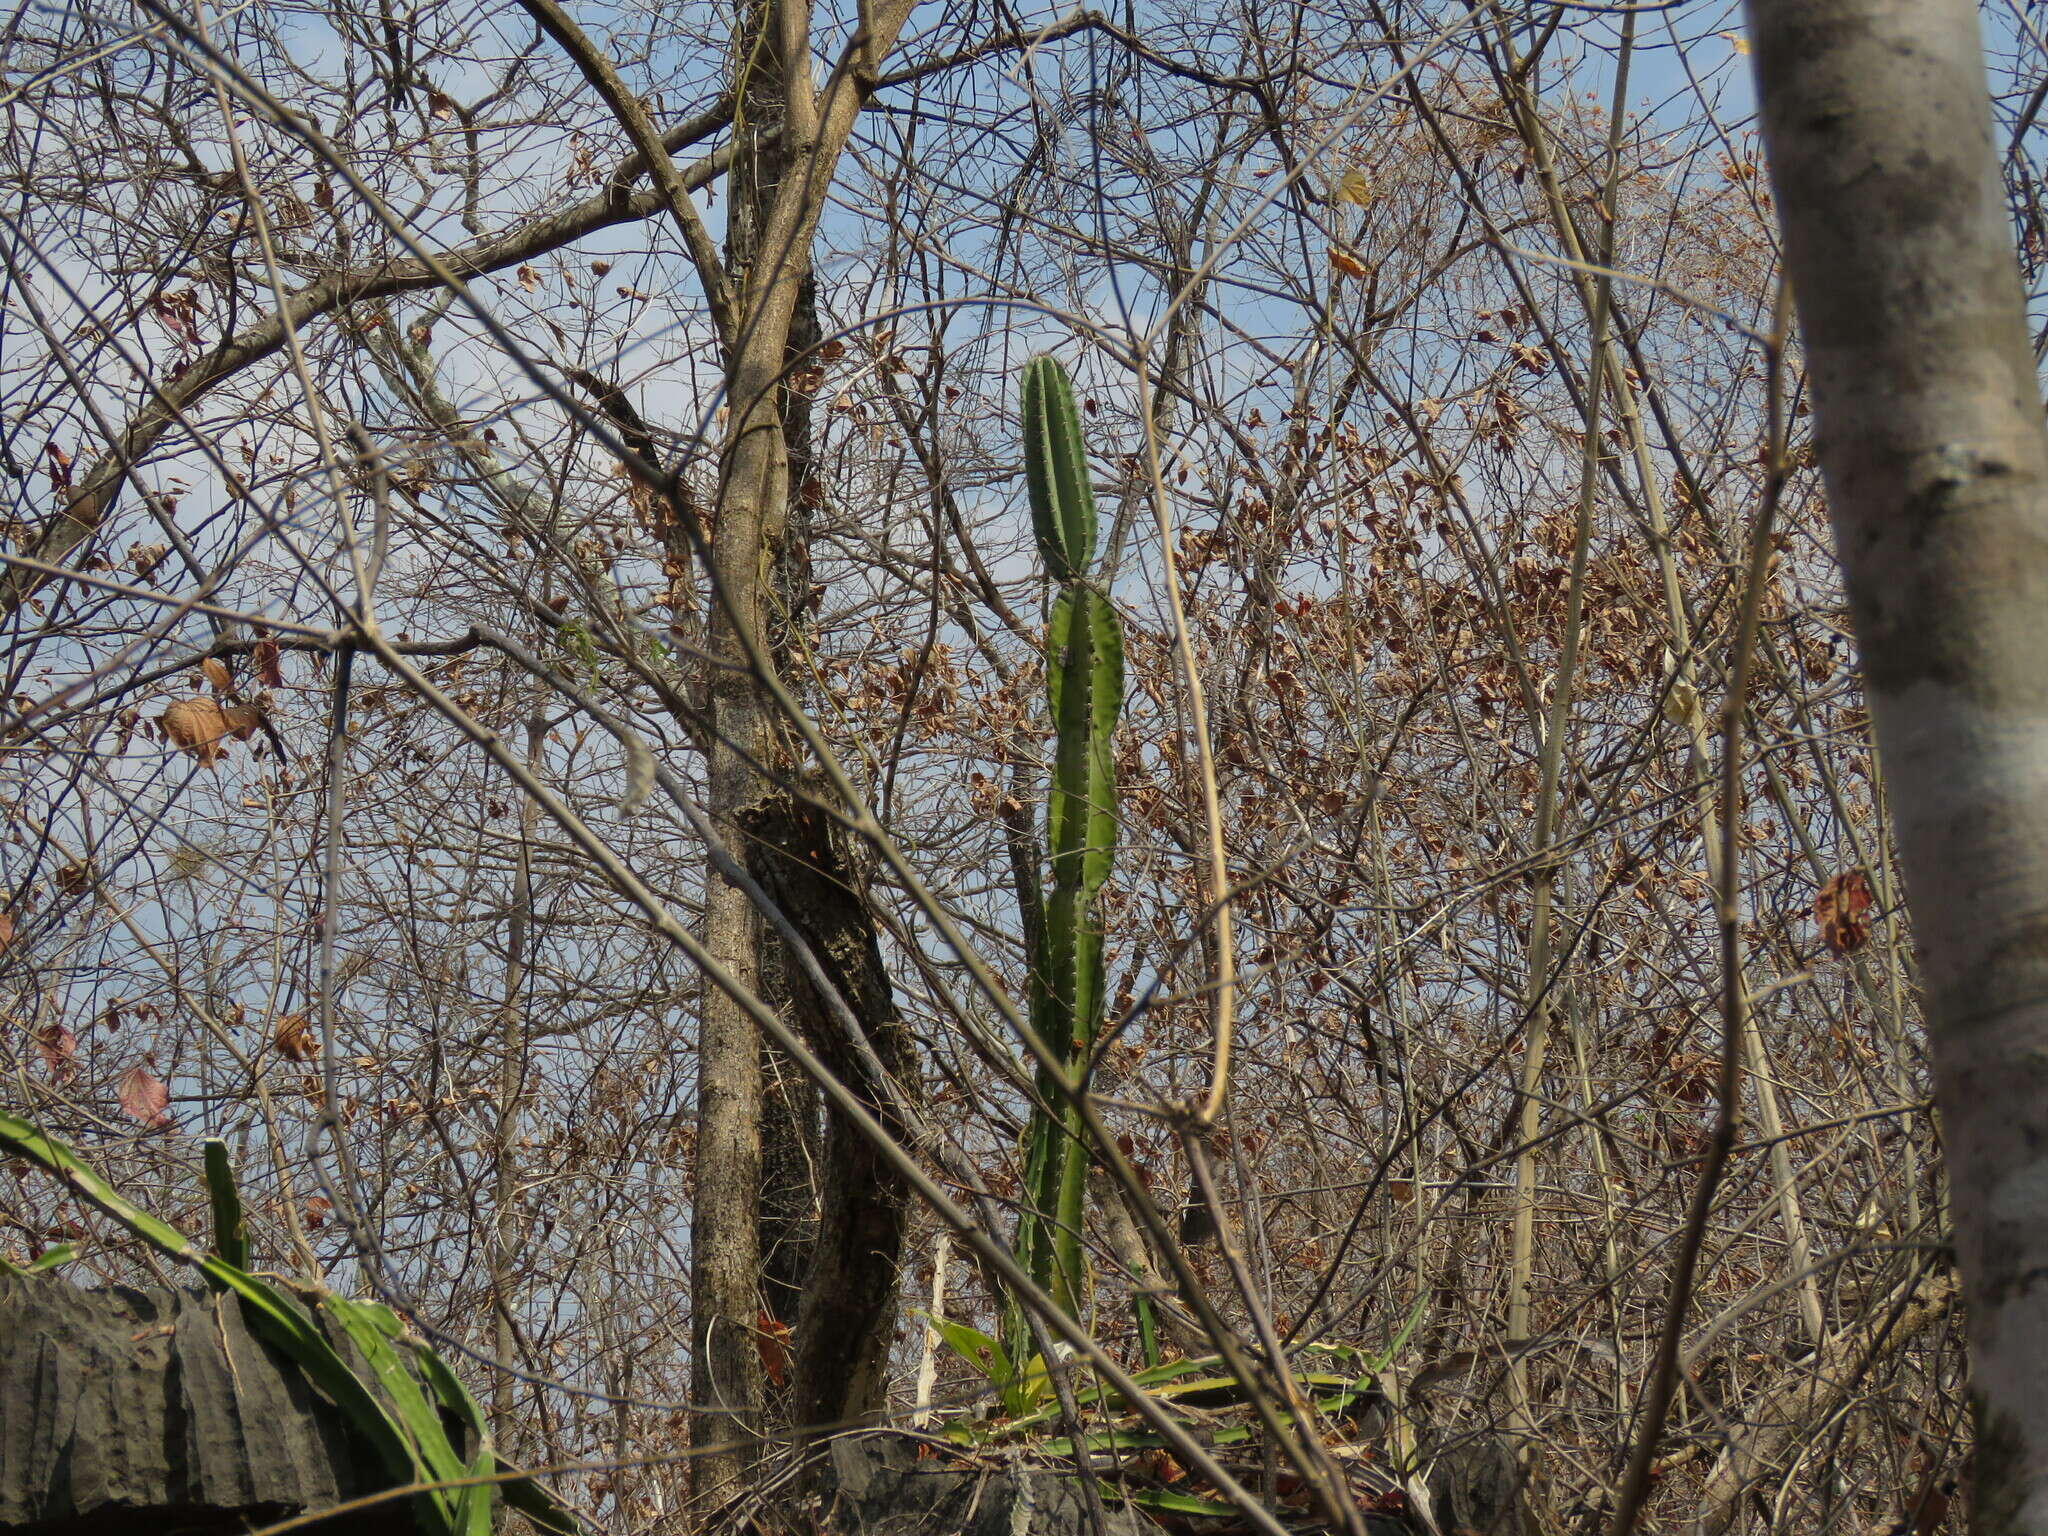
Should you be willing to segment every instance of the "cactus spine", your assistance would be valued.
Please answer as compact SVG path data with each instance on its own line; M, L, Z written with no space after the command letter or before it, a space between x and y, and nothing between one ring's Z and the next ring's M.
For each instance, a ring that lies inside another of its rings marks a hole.
M1049 710L1057 737L1046 826L1052 878L1038 932L1030 986L1031 1025L1076 1084L1093 1047L1105 1006L1105 967L1098 897L1112 867L1116 834L1116 799L1112 740L1123 697L1123 650L1120 620L1106 593L1091 580L1097 537L1097 517L1081 428L1067 377L1055 359L1039 355L1025 365L1020 393L1027 489L1040 556L1059 589L1048 614L1045 656ZM1083 1294L1082 1226L1087 1169L1078 1114L1064 1107L1048 1074L1040 1071L1041 1106L1033 1113L1027 1135L1025 1205L1018 1226L1018 1255L1029 1274L1077 1317ZM1012 1316L1012 1344L1023 1345L1021 1316ZM1013 1359L1028 1359L1028 1349L1013 1349Z

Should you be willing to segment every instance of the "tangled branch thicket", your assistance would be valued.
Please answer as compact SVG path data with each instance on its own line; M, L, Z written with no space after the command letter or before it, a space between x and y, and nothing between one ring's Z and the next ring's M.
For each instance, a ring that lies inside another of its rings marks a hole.
M834 166L813 241L815 337L793 337L783 415L798 416L785 527L766 549L774 662L918 882L857 837L931 1173L1010 1219L1033 1088L1021 1046L937 918L947 917L1014 1001L1025 996L1045 775L1043 603L1014 425L1018 365L1050 349L1076 378L1126 652L1117 878L1104 893L1110 1015L1089 1087L1117 1146L1192 1240L1213 1224L1249 1269L1248 1296L1212 1243L1184 1256L1246 1338L1384 1344L1417 1318L1390 1375L1433 1448L1479 1428L1511 1436L1540 1530L1589 1530L1621 1482L1719 1102L1725 1018L1740 1018L1737 1139L1698 1239L1651 1529L1935 1532L1967 1449L1937 1150L1911 953L1791 345L1778 369L1776 238L1728 8L1160 3L1116 15L932 3L914 10ZM700 824L725 651L698 540L717 536L728 361L683 218L592 79L519 5L162 7L21 6L0 51L5 700L0 975L7 1099L171 1221L203 1223L198 1137L237 1149L259 1264L388 1297L445 1340L520 1462L618 1461L561 1489L609 1530L694 1529L683 1425L712 1392L690 1373L699 1021L710 985L614 878L622 867L694 928L711 878ZM582 25L664 139L705 243L781 140L750 130L748 6L586 6ZM768 1050L758 1351L772 1404L826 1145L810 1087ZM84 1237L79 1276L131 1280L159 1261L23 1172L0 1188L0 1246L18 1259ZM2015 214L2038 292L2040 40L2013 17L1992 27ZM939 1227L910 1213L886 1401L912 1412ZM1191 1197L1184 1112L1215 1071L1218 977L1235 960L1227 1108L1205 1137L1221 1209ZM1136 1361L1116 1192L1091 1203L1094 1335ZM1174 581L1202 690L1235 933L1218 945L1203 774L1168 585ZM1756 522L1782 467L1746 691L1729 698ZM1004 1298L954 1249L945 1310L993 1330ZM802 12L822 85L865 11ZM769 775L844 812L785 723ZM1741 970L1726 973L1717 904L1730 811ZM505 765L513 762L609 848L610 868ZM936 1403L968 1405L982 1384L942 1356Z

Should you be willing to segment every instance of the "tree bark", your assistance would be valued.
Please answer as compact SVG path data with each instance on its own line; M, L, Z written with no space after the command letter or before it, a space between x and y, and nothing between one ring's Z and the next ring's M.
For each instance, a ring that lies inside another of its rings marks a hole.
M769 790L763 774L773 739L773 707L748 655L768 654L768 577L783 536L788 504L788 455L777 386L795 299L808 263L808 240L767 247L785 151L780 134L794 90L785 90L784 58L807 62L807 7L798 0L739 0L731 68L743 86L737 113L724 280L740 302L726 360L728 434L722 446L711 561L718 592L711 607L710 650L719 662L710 675L714 738L710 756L709 808L722 833L737 841L742 820ZM738 1485L755 1456L737 1443L761 1430L766 1381L755 1334L761 1310L762 1042L736 1000L709 988L704 999L699 1040L699 1115L693 1231L693 1339L697 1401L702 1405L694 1442L734 1446L697 1459L694 1476L700 1493ZM758 993L763 982L758 917L745 893L714 873L706 877L705 945L742 985Z
M740 0L734 67L743 97L736 118L727 281L738 302L726 362L728 426L721 453L711 565L719 591L708 633L714 722L708 806L723 832L738 839L775 792L764 767L794 768L779 751L773 699L759 667L772 665L778 634L769 610L777 572L784 569L792 500L791 411L799 408L785 374L793 338L803 337L812 241L839 156L909 10L908 0L891 0L869 14L821 91L813 87L808 0ZM761 1429L765 1382L756 1331L761 1299L762 1047L751 1021L734 999L714 990L705 997L699 1044L700 1097L693 1238L693 1358L698 1403L693 1442L732 1447L696 1459L699 1492L736 1488L755 1457L745 1442ZM761 926L745 894L714 874L706 887L705 946L747 990L759 990L764 972Z
M1915 921L1947 1154L1956 1250L1967 1304L1977 1433L1975 1531L2048 1536L2048 1234L2048 667L2043 667L2042 618L2048 614L2048 445L1992 125L1975 9L1967 0L1749 0L1763 122L1816 411L1817 441Z
M780 794L749 813L746 825L751 871L791 921L854 1016L862 1037L854 1040L807 983L791 973L790 1016L809 1044L900 1142L912 1136L895 1109L896 1095L916 1092L915 1049L896 1009L862 870L847 839L809 799ZM819 1180L820 1204L794 1335L790 1409L796 1427L868 1418L883 1404L888 1353L897 1309L898 1272L910 1207L909 1184L841 1112L828 1112Z

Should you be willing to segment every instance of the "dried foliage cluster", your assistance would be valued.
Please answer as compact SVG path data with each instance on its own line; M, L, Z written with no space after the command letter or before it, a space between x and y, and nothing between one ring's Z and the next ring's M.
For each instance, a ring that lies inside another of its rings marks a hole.
M1913 961L1807 437L1796 346L1774 373L1775 238L1728 13L1375 1L1245 8L1172 1L1121 16L923 5L873 81L824 198L784 409L802 421L783 534L761 553L776 664L918 880L854 839L938 1178L977 1169L995 1212L1018 1194L1029 1087L1018 1044L937 916L944 913L1014 1000L1027 994L1020 870L1037 876L1046 769L1042 581L1023 504L1014 379L1028 352L1054 349L1077 378L1126 648L1119 867L1104 897L1111 1018L1089 1087L1119 1146L1190 1238L1215 1221L1248 1268L1254 1308L1207 1243L1186 1258L1249 1337L1259 1309L1287 1341L1384 1342L1420 1307L1395 1375L1438 1449L1468 1427L1502 1429L1526 1455L1541 1529L1587 1529L1621 1481L1721 1095L1724 1019L1740 1017L1737 1137L1703 1231L1649 1523L1658 1530L1936 1531L1967 1446ZM456 1346L510 1453L529 1464L618 1459L563 1488L612 1530L688 1529L693 1250L703 974L619 887L621 867L693 929L709 878L701 825L724 652L692 536L716 538L728 373L691 239L599 85L522 5L158 7L18 10L0 59L0 438L6 486L0 992L6 1096L171 1221L200 1221L199 1135L237 1148L260 1262L390 1294ZM586 36L661 134L711 248L775 140L748 131L748 7L585 7ZM769 1051L758 1351L772 1418L824 1145L814 1098L784 1053ZM1210 1086L1220 966L1202 775L1170 594L1201 678L1234 917L1235 1052L1211 1152L1222 1209L1194 1200L1174 1106ZM155 1261L47 1187L0 1178L0 1245L19 1259L80 1235L91 1275L129 1278ZM937 1226L911 1214L887 1400L912 1410ZM1093 1330L1125 1359L1137 1347L1098 1189ZM2042 53L2022 28L2001 67L2016 152L2032 131ZM1728 697L1758 516L1777 497L1744 696ZM784 3L826 78L857 13ZM946 1312L992 1327L1002 1299L954 1249ZM770 770L832 804L785 727ZM1725 884L1741 921L1740 972L1727 975L1717 907ZM2015 204L2038 262L2039 201L2015 152ZM619 445L678 475L669 496L625 468ZM936 1401L962 1404L977 1384L942 1358ZM367 609L388 653L348 638Z

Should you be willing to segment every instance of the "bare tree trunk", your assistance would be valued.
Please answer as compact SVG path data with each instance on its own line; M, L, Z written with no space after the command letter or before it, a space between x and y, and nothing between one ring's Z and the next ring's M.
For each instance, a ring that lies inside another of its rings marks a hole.
M2042 618L2048 614L2048 447L1992 127L1976 13L1967 0L1750 0L1755 62L1772 169L1817 413L1817 438L1921 950L1972 1354L1978 1533L2048 1533L2048 1183L2048 667L2043 667Z
M768 761L773 736L771 704L747 657L767 652L767 578L781 544L788 503L788 453L777 397L791 315L807 264L807 248L788 241L770 251L764 238L773 219L788 102L800 91L808 102L807 7L801 0L741 0L736 17L733 72L746 82L737 126L725 279L741 302L727 356L728 434L723 447L712 555L722 600L712 603L711 650L721 663L710 675L714 728L709 791L711 813L728 839L769 788L758 767ZM696 1444L735 1442L759 1431L766 1387L755 1332L760 1309L763 1074L756 1030L734 999L707 989L699 1040L699 1117L692 1247L695 1396L704 1409L693 1438ZM762 949L757 915L744 893L714 873L706 879L706 946L748 989L760 990ZM738 1447L697 1459L695 1475L700 1492L737 1484L754 1457ZM783 59L798 59L798 80L785 95Z
M882 958L864 871L848 839L802 797L782 794L749 812L746 822L751 869L798 930L858 1024L861 1039L853 1039L810 986L792 973L789 1004L792 1020L831 1068L899 1139L911 1135L894 1105L916 1089L914 1046L897 1010ZM793 1341L790 1411L797 1427L871 1417L883 1403L888 1353L897 1311L898 1271L911 1203L909 1184L841 1112L827 1116L819 1178L820 1202Z
M742 0L735 67L755 116L737 123L732 204L737 211L724 279L739 301L727 347L728 430L721 457L712 565L723 599L713 607L709 649L721 660L710 683L716 737L711 754L710 810L728 837L758 815L774 793L763 767L777 761L773 699L754 663L772 664L777 628L769 613L776 572L783 566L792 501L791 390L786 370L792 338L803 336L811 289L810 247L838 157L910 6L896 0L871 13L821 91L813 87L808 0ZM762 1057L754 1026L730 996L706 995L699 1047L700 1094L693 1243L693 1346L699 1413L694 1442L742 1441L759 1430L764 1394L763 1369L754 1332L759 1314ZM751 991L762 978L762 930L745 895L716 875L706 883L706 947ZM737 1445L696 1461L697 1488L704 1492L739 1483L754 1455Z

